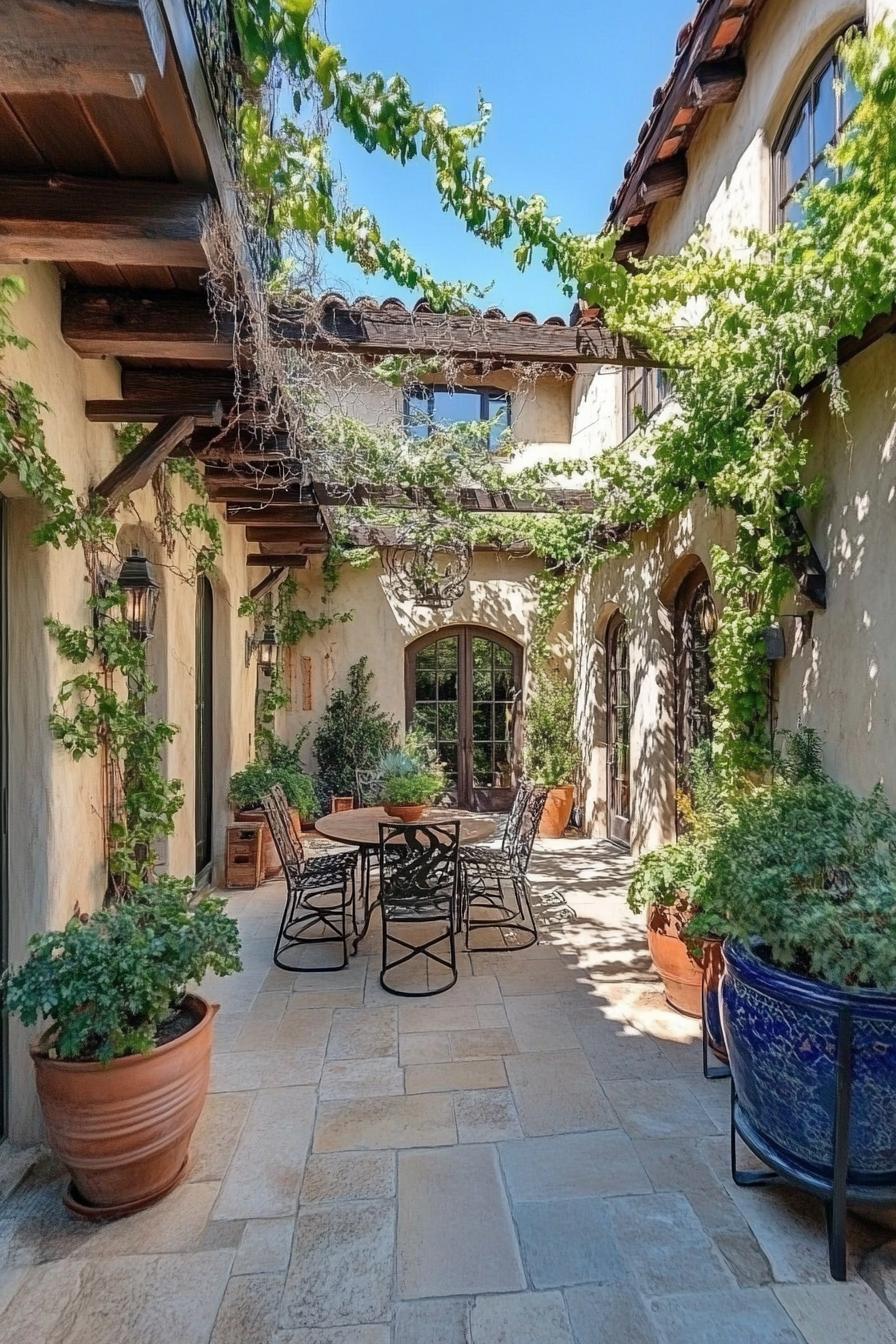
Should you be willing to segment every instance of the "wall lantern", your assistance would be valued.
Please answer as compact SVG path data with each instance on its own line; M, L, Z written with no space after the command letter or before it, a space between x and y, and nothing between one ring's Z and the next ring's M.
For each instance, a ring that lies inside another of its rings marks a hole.
M246 667L250 666L252 656L257 649L259 668L264 675L270 677L279 660L280 645L276 630L273 625L267 625L260 638L246 635Z
M774 624L765 628L762 632L765 648L765 657L768 662L782 661L786 656L786 645L784 631L780 624Z
M151 568L145 556L135 547L123 563L117 581L118 588L122 589L124 618L134 639L145 643L153 634L161 585L153 578Z

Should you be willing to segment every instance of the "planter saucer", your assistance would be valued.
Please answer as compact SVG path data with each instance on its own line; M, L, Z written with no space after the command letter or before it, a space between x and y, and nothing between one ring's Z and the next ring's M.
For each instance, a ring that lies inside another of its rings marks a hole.
M78 1193L73 1182L69 1182L63 1196L63 1203L69 1211L87 1220L96 1221L108 1221L120 1219L145 1209L161 1200L183 1181L187 1174L190 1163L189 1155L180 1169L172 1180L161 1190L149 1196L114 1206L100 1207L84 1202Z

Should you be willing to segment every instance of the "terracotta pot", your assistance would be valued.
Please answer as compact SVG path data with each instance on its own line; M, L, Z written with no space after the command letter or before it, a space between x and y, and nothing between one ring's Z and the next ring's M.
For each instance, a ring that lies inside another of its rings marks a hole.
M426 805L408 805L384 804L384 810L386 814L405 823L411 823L419 821L426 810Z
M263 865L263 876L266 881L278 877L282 874L282 866L276 846L262 808L237 810L234 814L235 820L258 822L262 823ZM302 827L301 817L297 809L290 807L289 811L297 835L301 835Z
M648 945L653 962L663 981L667 1000L672 1007L689 1016L700 1018L702 1014L702 993L703 971L702 961L692 956L692 949L681 936L681 930L692 914L686 900L673 907L651 906L648 911L647 931Z
M549 789L538 832L539 836L546 838L562 838L569 824L573 807L575 791L572 784Z
M54 1060L32 1049L38 1092L49 1143L70 1172L77 1198L67 1201L72 1207L113 1216L151 1204L179 1184L186 1174L190 1140L204 1105L208 1087L214 1018L218 1007L189 994L183 1002L198 1018L194 1028L145 1055L126 1056L106 1064Z
M705 1021L707 1042L714 1055L723 1063L728 1064L728 1055L723 1034L719 988L725 965L723 953L723 939L715 937L702 939L702 966L703 1000L702 1005Z

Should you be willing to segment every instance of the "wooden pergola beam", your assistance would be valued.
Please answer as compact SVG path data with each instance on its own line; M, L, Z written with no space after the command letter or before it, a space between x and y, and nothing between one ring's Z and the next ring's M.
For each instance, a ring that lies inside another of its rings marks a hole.
M274 591L286 576L287 571L285 567L271 568L271 572L250 589L250 598L257 600Z
M683 194L688 180L687 158L685 154L677 154L667 159L659 160L651 165L644 171L638 193L641 204L645 206L652 205L664 200L677 197Z
M267 555L263 554L249 554L246 559L247 567L268 567L299 568L307 567L308 561L308 553L288 553Z
M112 512L125 497L146 485L158 468L181 442L193 431L196 422L192 416L168 417L159 422L107 475L91 492L92 496L105 499L107 512Z
M16 0L3 6L0 27L0 89L5 94L35 95L61 93L76 96L96 94L136 99L144 95L147 76L164 73L166 54L166 31L157 0Z
M636 258L642 257L645 253L649 244L649 234L647 226L640 225L624 231L619 238L614 249L614 257L616 261L623 262Z
M234 400L234 375L231 369L198 370L147 366L123 367L121 378L122 397L128 400L157 400L159 404L172 403L180 399L199 401L220 401L225 404L232 404Z
M161 421L172 416L190 416L197 425L220 426L223 421L224 412L221 401L182 398L162 404L157 400L92 399L85 402L85 416L91 423L149 423Z
M262 545L271 544L281 547L293 544L300 545L319 536L322 532L319 523L309 521L307 524L279 528L263 525L247 525L246 530L246 538L248 542Z
M204 269L207 263L201 240L203 211L208 197L198 188L163 182L80 178L58 174L52 175L0 175L0 262L44 261L94 263L109 266L167 266Z
M267 506L281 505L286 506L301 506L307 504L307 497L298 490L261 484L256 485L250 482L240 482L235 479L233 483L224 484L212 482L206 485L210 499L221 503Z
M586 490L545 489L539 499L531 499L516 494L511 490L491 491L469 487L463 487L448 493L448 499L466 512L503 514L515 513L594 512L595 506L594 496ZM322 507L358 507L369 505L392 509L417 509L437 505L444 496L428 487L357 483L353 485L314 481L312 487L315 497Z
M138 357L142 359L163 359L175 354L179 358L197 361L228 362L232 359L233 324L231 317L223 313L216 323L210 315L208 300L203 293L187 294L166 291L133 293L121 290L97 290L69 285L63 295L61 325L64 340L82 357Z
M249 504L227 504L226 521L231 524L242 525L254 524L281 529L293 529L297 526L316 524L318 517L318 510L314 504L269 503L257 498Z
M700 109L733 103L737 100L746 79L746 65L743 58L738 56L727 60L707 61L700 64L694 72L689 89L689 97L692 104Z

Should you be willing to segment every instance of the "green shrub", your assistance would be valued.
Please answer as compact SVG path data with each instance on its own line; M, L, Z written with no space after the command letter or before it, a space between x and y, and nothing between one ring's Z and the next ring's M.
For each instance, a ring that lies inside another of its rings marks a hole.
M395 742L399 726L370 696L370 686L373 676L364 657L349 668L346 687L334 690L325 709L314 743L319 769L319 785L323 797L354 795L356 787L356 771L374 770L381 757Z
M565 786L574 782L580 762L580 753L575 734L574 689L570 682L558 672L544 669L538 676L534 691L526 705L525 726L525 764L527 777L538 785L550 788Z
M276 764L273 759L265 760L256 759L231 777L229 792L230 801L236 809L241 810L261 807L262 799L275 784L280 784L290 805L298 810L304 821L314 817L317 811L317 800L313 781L292 764Z
M382 792L383 800L387 805L402 806L416 806L429 804L439 798L444 790L444 776L436 772L424 772L417 769L414 773L397 775L384 778L382 782Z
M6 1007L28 1027L45 1020L49 1023L42 1039L47 1050L62 1059L108 1061L118 1057L152 1051L159 1029L179 1009L188 985L211 971L223 976L241 969L236 923L225 912L224 899L210 897L190 906L190 881L163 877L157 884L140 888L130 900L101 910L89 917L74 916L63 930L34 935L29 943L29 959L20 967L7 970L1 984Z

